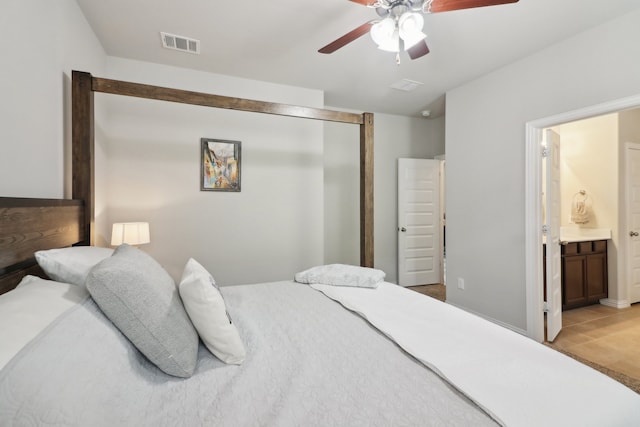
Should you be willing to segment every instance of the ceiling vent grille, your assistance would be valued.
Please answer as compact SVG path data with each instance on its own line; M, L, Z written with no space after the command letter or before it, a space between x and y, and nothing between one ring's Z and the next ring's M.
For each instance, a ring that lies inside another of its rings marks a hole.
M200 54L200 41L195 39L190 38L167 33L161 32L161 36L163 47L170 49L177 50L194 54Z
M409 92L414 90L423 85L423 83L416 81L407 79L403 79L391 85L390 87L397 90Z

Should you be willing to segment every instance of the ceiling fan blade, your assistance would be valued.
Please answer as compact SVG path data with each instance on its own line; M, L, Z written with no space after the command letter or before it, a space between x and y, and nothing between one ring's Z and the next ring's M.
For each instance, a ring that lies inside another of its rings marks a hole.
M426 40L422 40L407 50L409 57L413 60L421 57L429 53L429 49L425 41Z
M350 1L366 6L368 6L375 3L375 0L350 0Z
M433 0L430 5L429 12L434 13L458 10L472 8L507 4L519 2L517 0Z
M370 31L372 24L376 22L375 19L374 21L370 21L360 26L318 50L319 53L328 54L332 53L346 45L352 42Z

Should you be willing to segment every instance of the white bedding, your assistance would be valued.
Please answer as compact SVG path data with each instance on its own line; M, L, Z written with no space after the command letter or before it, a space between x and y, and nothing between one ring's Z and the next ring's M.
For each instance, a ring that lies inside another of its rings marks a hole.
M43 279L33 276L26 276L17 288L3 295L0 299L0 357L0 370L22 348L62 313L87 298L88 294L85 288Z
M408 352L438 373L503 424L509 426L640 426L640 396L616 381L558 352L514 332L449 305L428 297L417 298L413 292L389 283L382 283L375 290L318 285L310 285L363 317Z
M443 377L503 425L514 426L605 426L640 426L640 396L620 384L590 368L516 333L451 306L388 283L382 283L375 289L314 285L310 286L361 316L414 357ZM7 327L0 328L0 368L63 312L86 299L87 291L80 287L29 277L15 290L0 297L0 318ZM278 286L234 287L226 291L231 300L234 318L238 315L238 325L246 329L245 321L256 330L244 329L244 338L253 337L249 341L261 339L267 319L275 319L282 310L264 305L283 285ZM289 316L300 316L300 327L304 329L309 315L313 319L328 318L309 314L322 301L316 301L303 310L298 300L292 299L282 305L295 308ZM243 320L246 314L268 309L260 322ZM281 294L276 300L292 298L298 285ZM345 332L335 324L338 319L332 319L332 333ZM278 324L294 326L290 318ZM5 321L11 316L21 321ZM43 401L36 399L33 403L37 406ZM255 371L263 372L264 365ZM259 349L252 348L253 356Z
M439 377L404 352L361 318L308 286L289 282L226 287L221 289L233 320L248 350L243 365L226 365L200 345L196 373L186 380L165 374L143 356L106 318L91 298L65 312L0 370L0 426L42 425L66 427L79 426L172 426L271 426L278 427L319 426L379 427L398 426L496 426L494 420Z

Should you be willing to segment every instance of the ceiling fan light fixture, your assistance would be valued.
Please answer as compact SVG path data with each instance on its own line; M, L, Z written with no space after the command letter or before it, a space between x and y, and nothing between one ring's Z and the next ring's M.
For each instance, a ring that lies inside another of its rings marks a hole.
M395 23L392 18L388 17L372 25L370 32L371 37L377 45L383 44L389 40L392 37L395 30Z
M389 17L377 23L372 26L370 33L373 40L381 50L392 52L399 52L399 31L393 18Z
M406 36L402 38L404 43L404 46L405 50L409 50L410 48L414 46L427 37L426 34L425 34L421 32L417 32L417 33Z
M409 32L422 31L424 24L424 19L422 14L413 12L404 12L400 17L398 21L398 25L401 31Z
M405 50L407 50L414 46L425 38L427 37L422 31L424 23L423 16L419 13L407 12L400 16L398 22L399 34L403 41Z
M400 39L399 35L398 30L395 30L391 37L386 40L382 43L378 44L378 49L389 52L393 52L396 53L400 51Z

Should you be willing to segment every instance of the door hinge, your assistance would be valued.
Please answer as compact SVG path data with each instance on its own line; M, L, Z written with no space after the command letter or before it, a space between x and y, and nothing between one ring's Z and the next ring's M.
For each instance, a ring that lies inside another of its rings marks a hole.
M549 150L547 146L542 146L541 149L541 154L543 158L544 158L548 157L549 153Z
M545 224L545 225L542 226L542 233L543 235L547 235L549 231L549 226Z
M547 301L544 301L543 307L543 311L544 313L548 313L550 310L549 311L549 306Z

